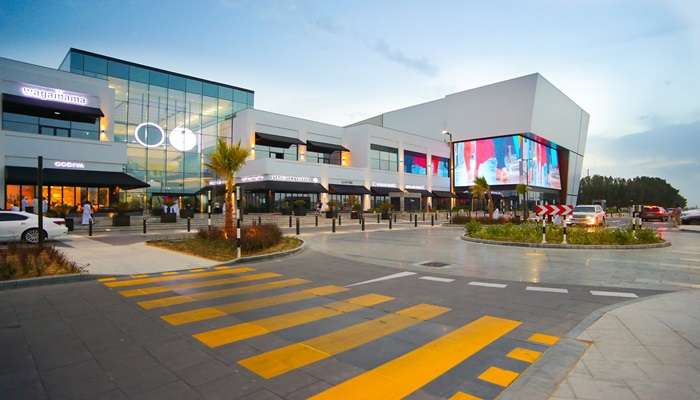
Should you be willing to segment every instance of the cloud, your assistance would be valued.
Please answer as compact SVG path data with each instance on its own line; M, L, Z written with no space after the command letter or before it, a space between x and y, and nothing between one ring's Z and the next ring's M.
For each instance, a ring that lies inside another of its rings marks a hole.
M377 39L372 48L379 54L391 61L428 76L436 76L438 72L438 68L434 64L430 63L426 57L409 57L400 50L393 48L383 39Z
M687 124L674 124L658 125L644 132L627 135L616 138L589 137L584 163L584 176L588 167L591 175L596 174L626 177L632 177L644 175L661 177L680 190L681 194L688 199L688 205L700 205L700 157L697 152L700 147L700 121Z

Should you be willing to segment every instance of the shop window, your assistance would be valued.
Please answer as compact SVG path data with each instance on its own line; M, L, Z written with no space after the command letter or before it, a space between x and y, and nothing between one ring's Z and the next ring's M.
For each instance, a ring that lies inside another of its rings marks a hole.
M432 172L433 176L449 177L449 160L450 159L436 156L432 156Z
M425 154L409 151L404 151L404 172L408 173L426 175L427 173L427 159Z
M394 148L379 145L371 144L370 149L370 165L372 169L382 170L396 172L398 171L398 150Z
M6 185L5 190L6 198L5 205L5 209L10 209L14 206L21 208L21 194L19 185Z

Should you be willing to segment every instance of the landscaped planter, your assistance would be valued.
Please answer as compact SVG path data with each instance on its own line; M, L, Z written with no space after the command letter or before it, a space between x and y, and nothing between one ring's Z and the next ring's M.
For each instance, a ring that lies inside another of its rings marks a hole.
M112 216L112 226L130 226L130 215L126 214L116 214Z
M292 210L290 209L282 209L280 210L282 215L292 215Z
M177 221L177 214L173 213L162 213L160 219L161 217L161 223L176 223Z
M381 219L384 220L389 220L391 216L390 217L390 213L386 212L382 212L381 215Z
M308 212L304 209L295 209L294 211L294 215L299 216L305 216L307 213Z

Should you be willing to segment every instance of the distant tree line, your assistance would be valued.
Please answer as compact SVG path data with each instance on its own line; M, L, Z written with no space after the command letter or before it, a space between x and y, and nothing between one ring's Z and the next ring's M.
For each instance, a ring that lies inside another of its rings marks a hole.
M605 199L608 207L627 207L633 204L652 205L658 205L666 208L680 206L685 208L687 201L676 189L662 178L642 176L630 179L596 175L581 178L578 196L578 204L590 204L595 200Z

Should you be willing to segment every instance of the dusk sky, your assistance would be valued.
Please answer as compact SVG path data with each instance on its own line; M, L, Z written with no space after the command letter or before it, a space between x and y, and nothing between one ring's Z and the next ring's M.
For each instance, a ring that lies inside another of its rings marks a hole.
M250 1L244 0L143 2L127 1L0 1L0 56L57 68L70 46L255 90L256 108L342 125L394 109L442 97L446 94L535 72L539 72L592 115L584 172L621 176L657 175L667 179L689 199L689 205L700 204L700 22L700 1L505 1L501 2L421 1ZM665 146L655 146L654 140L666 142Z

